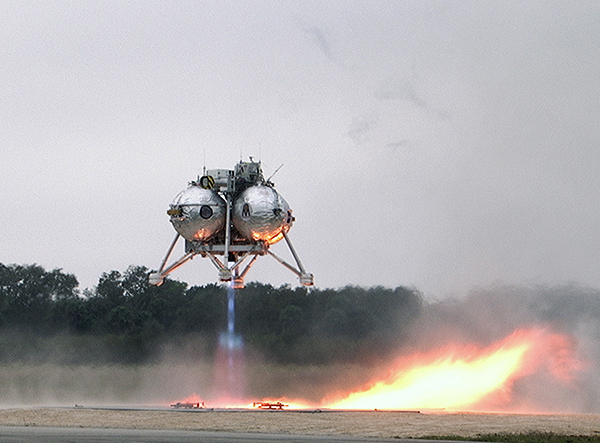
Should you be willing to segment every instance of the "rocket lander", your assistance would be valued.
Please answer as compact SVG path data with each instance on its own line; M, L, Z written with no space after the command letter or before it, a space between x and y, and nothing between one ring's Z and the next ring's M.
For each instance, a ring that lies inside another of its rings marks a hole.
M295 219L287 202L276 192L270 179L264 180L260 162L254 162L251 157L249 162L239 162L233 170L221 169L205 170L204 175L197 180L189 183L188 187L176 196L167 212L177 233L165 256L158 271L149 274L149 283L157 286L161 285L167 275L197 255L208 257L218 270L220 282L233 281L234 288L243 288L245 276L259 256L270 255L298 276L302 285L313 286L313 275L306 272L291 242L288 233ZM276 255L268 248L282 239L286 242L297 266L293 266ZM170 257L181 236L185 241L185 254L178 260L167 266Z

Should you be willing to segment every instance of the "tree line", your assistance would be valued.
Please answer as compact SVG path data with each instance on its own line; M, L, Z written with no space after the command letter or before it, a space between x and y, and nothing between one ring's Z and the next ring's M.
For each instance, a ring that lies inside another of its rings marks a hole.
M76 277L59 269L48 271L38 265L0 264L0 361L43 358L50 352L43 344L57 347L61 343L70 361L150 362L162 344L184 337L200 337L208 344L207 353L215 352L220 334L227 330L227 288L222 285L189 286L184 282L168 279L159 287L147 284L148 269L142 266L131 266L125 272L113 271L103 273L95 287L81 291ZM411 323L422 311L422 298L416 290L403 287L392 289L381 287L365 288L350 286L339 289L312 289L283 286L276 288L268 284L250 283L236 293L235 328L249 350L260 354L271 361L286 364L319 364L377 358L386 355L402 341Z

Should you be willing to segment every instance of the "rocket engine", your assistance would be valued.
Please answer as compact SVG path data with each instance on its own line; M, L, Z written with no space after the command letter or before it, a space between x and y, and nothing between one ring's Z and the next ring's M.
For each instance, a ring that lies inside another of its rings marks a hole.
M288 203L277 193L272 182L264 179L260 162L254 162L251 158L249 162L241 162L236 165L234 170L209 170L176 196L167 212L177 234L162 263L159 271L150 273L149 282L155 285L163 284L164 277L185 263L196 255L209 258L219 271L220 281L233 281L236 288L241 288L246 274L259 255L270 255L298 276L301 284L309 286L313 285L313 275L306 272L289 238L288 233L295 219ZM284 238L297 265L291 265L270 251L269 247ZM185 255L167 268L166 264L180 236L185 239Z

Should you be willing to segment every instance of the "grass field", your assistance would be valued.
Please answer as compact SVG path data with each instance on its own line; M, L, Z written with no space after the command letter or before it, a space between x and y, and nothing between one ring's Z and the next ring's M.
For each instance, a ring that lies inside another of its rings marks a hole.
M363 437L436 439L518 443L584 443L600 443L600 415L587 414L516 414L453 412L411 413L396 411L366 411L288 410L280 411L199 409L195 410L109 408L79 407L39 407L0 409L0 425L17 426L96 427L142 429L158 429L269 433L283 433L297 435L350 435Z

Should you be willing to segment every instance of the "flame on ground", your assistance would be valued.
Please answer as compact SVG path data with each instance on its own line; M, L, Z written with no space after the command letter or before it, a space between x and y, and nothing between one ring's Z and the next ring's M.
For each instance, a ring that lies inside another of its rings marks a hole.
M554 334L542 329L518 330L499 342L482 349L474 346L451 346L435 352L410 356L400 359L387 379L374 382L363 391L351 393L342 399L328 403L325 407L340 409L454 409L472 407L494 395L509 397L512 383L515 379L532 373L541 365L547 365L557 378L569 381L572 377L572 373L581 367L572 356L573 352L568 339L558 334Z
M234 408L256 408L257 401L264 403L283 403L285 409L306 409L315 407L336 409L385 410L412 410L433 409L485 411L497 407L511 406L513 383L523 377L532 376L548 381L553 380L567 386L575 386L577 372L585 369L585 365L575 357L576 343L572 337L540 328L519 329L502 340L485 347L470 345L449 345L433 352L412 354L398 359L387 377L371 383L362 390L341 395L336 399L325 401L318 406L299 399L289 399L284 397L255 399L251 401L241 398L236 400L227 395L212 400L209 407ZM201 403L202 399L195 394L181 401L183 403Z

